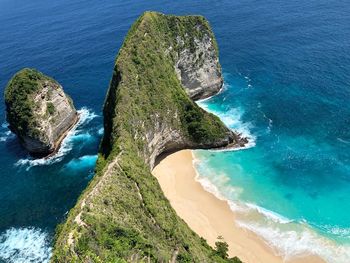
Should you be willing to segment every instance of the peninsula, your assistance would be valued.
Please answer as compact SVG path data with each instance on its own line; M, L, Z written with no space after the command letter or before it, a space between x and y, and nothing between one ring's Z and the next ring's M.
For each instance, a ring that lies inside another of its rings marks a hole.
M137 262L141 261L164 262L241 262L236 258L229 259L212 248L180 219L164 195L156 178L152 176L151 171L162 154L184 149L225 147L232 145L244 144L244 140L225 126L219 118L201 109L192 99L206 98L218 92L222 85L221 69L218 60L218 48L208 22L202 16L174 16L151 12L145 12L131 27L118 54L104 107L104 135L101 145L94 178L83 193L63 224L58 227L53 254L52 262Z

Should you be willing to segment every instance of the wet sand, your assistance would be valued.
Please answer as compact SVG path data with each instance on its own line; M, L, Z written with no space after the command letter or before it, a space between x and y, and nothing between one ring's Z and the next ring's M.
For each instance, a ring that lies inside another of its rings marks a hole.
M222 236L229 246L229 256L238 256L244 263L273 263L277 262L304 263L314 263L325 262L318 257L313 255L306 255L301 258L297 258L286 261L272 248L267 245L259 236L235 224L235 214L230 208L227 202L219 199L205 190L200 183L195 180L196 176L196 171L193 166L193 158L191 150L183 150L172 154L163 159L154 169L152 173L157 178L164 193L177 213L189 226L194 231L199 235L207 240L209 244L214 247L218 236Z

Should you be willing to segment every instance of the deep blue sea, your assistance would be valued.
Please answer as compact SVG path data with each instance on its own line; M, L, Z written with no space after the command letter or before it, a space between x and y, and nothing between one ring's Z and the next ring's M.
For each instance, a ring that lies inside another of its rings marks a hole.
M14 135L7 129L4 110L4 102L0 104L0 262L47 262L51 254L51 243L56 225L62 221L92 177L99 143L103 132L101 110L111 75L115 57L132 22L146 9L176 14L200 14L208 17L217 38L226 85L220 94L198 104L220 116L226 124L250 138L250 143L246 149L226 152L210 151L195 151L198 178L208 190L229 200L231 207L237 214L237 224L258 234L268 243L278 249L286 258L305 253L316 253L329 262L350 262L350 33L350 1L288 1L184 1L90 1L63 0L51 1L0 0L0 86L2 94L8 81L14 73L24 67L34 67L59 81L82 114L79 125L66 139L58 155L48 160L32 160L20 146Z

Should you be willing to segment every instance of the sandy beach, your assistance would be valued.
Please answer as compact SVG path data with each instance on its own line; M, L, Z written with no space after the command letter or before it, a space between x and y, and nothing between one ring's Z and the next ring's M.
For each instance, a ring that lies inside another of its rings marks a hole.
M282 257L255 234L249 231L239 227L235 223L235 214L229 207L228 203L217 198L212 194L204 190L201 184L195 180L196 176L196 172L193 166L193 157L190 150L182 150L166 157L154 168L153 175L157 178L164 193L179 216L199 235L207 240L213 248L218 236L222 236L229 245L229 256L238 256L244 263L273 263L277 262L304 263L312 263L325 262L318 257L311 255L286 261Z

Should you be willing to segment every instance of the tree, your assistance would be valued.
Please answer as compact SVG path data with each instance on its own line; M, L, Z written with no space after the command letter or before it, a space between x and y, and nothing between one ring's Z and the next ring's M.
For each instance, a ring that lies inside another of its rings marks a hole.
M228 245L224 240L222 236L218 236L217 240L219 241L215 242L215 249L217 254L221 257L225 259L228 259Z

